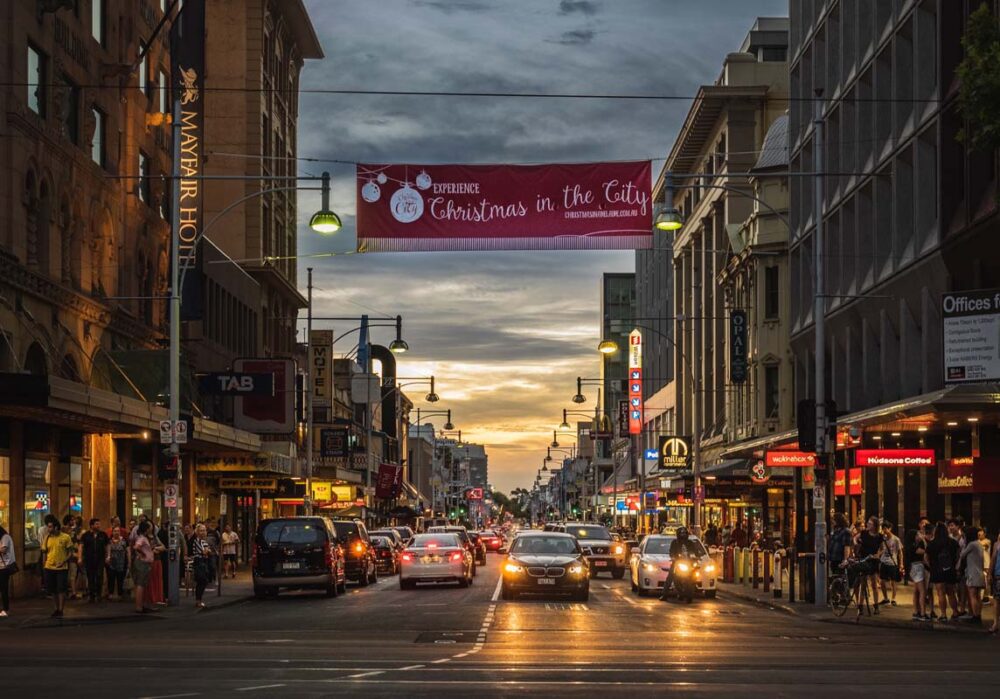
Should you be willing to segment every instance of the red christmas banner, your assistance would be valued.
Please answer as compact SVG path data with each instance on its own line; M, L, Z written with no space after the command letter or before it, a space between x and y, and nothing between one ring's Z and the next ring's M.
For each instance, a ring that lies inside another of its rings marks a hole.
M652 247L651 165L649 161L519 166L511 165L443 165L359 164L356 171L358 249L367 252L490 250L611 249L648 249Z

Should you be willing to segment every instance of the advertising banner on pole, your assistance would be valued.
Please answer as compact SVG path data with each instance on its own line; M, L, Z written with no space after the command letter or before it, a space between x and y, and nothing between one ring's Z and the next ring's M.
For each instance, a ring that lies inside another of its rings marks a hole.
M943 338L945 383L982 382L1000 380L1000 289L943 294L942 300Z
M241 373L268 374L273 375L273 386L274 390L272 395L237 395L234 400L234 423L237 428L259 433L280 434L288 434L293 432L295 425L295 406L296 366L294 360L278 359L241 359L234 361L234 371Z
M642 335L638 329L634 329L629 336L629 365L628 370L629 374L628 389L629 413L629 435L638 435L642 433L643 425L643 395L642 372Z
M397 475L398 466L392 464L380 463L378 470L375 491L375 496L379 498L392 498Z
M651 163L647 161L576 164L519 165L449 165L359 164L356 169L358 247L365 252L492 250L611 249L650 249L652 242Z

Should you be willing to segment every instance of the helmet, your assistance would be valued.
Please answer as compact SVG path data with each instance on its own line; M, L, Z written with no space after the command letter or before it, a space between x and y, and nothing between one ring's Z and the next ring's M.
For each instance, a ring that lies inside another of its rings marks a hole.
M681 540L686 540L689 534L687 528L681 525L676 531L676 537Z

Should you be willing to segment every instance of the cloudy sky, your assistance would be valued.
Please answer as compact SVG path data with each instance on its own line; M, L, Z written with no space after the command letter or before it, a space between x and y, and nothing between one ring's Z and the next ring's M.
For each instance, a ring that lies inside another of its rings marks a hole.
M598 375L599 282L602 272L634 270L632 252L493 252L489 253L386 253L300 260L300 284L305 285L305 267L314 266L316 315L401 314L411 352L400 359L400 376L436 375L441 407L450 407L464 438L488 445L490 481L502 490L530 486L564 407L571 407L576 377ZM327 58L306 65L302 88L413 91L663 94L688 96L717 77L725 52L737 49L756 16L787 15L786 0L305 0ZM690 105L686 100L586 100L464 97L346 96L305 93L300 100L299 156L352 162L469 163L566 162L664 158ZM334 205L346 227L333 239L319 239L302 225L299 254L348 250L354 248L354 172L351 164L301 162L301 171L315 174L326 168L334 175ZM303 216L315 209L315 201L302 197ZM417 386L410 394L419 399L426 390Z

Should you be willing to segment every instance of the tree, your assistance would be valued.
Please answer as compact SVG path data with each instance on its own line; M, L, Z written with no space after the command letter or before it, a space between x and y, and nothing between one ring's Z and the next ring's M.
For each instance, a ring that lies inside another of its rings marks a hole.
M958 140L973 149L991 151L1000 148L1000 67L1000 26L990 9L989 3L984 2L971 15L961 43L966 54L956 70L960 79L959 108L966 125L958 134Z

